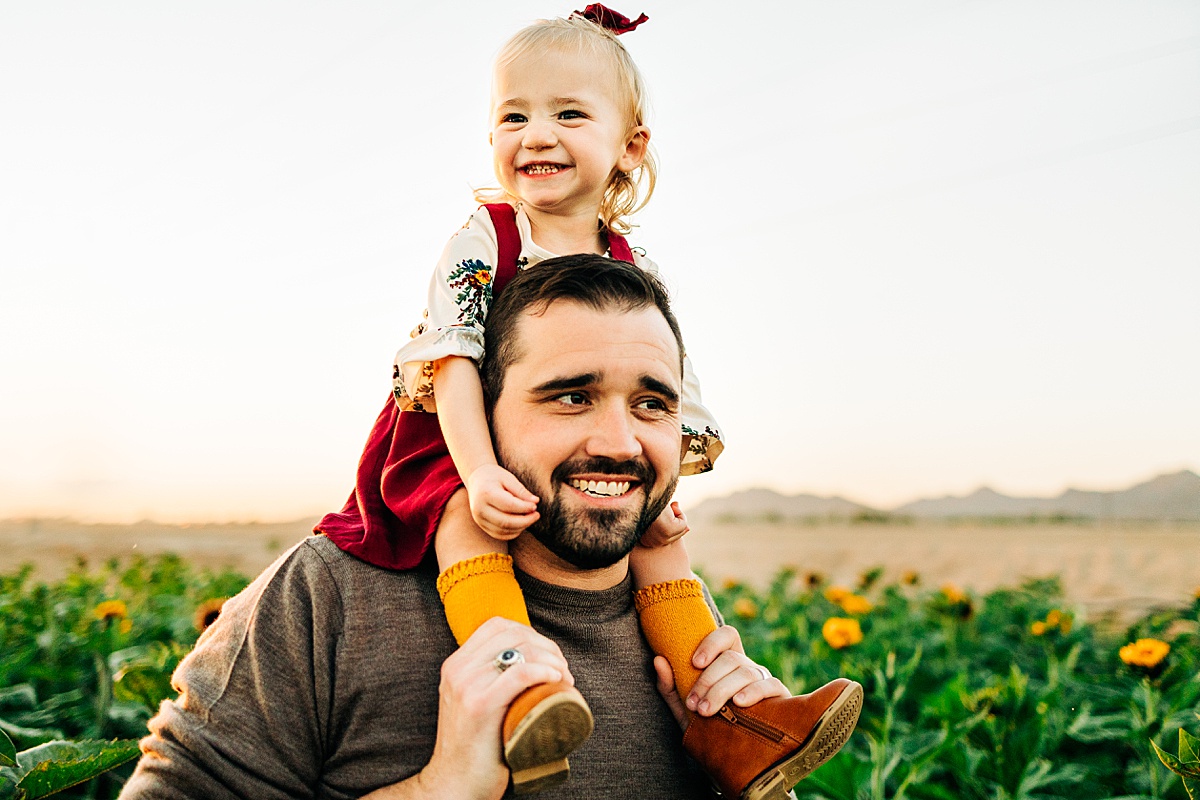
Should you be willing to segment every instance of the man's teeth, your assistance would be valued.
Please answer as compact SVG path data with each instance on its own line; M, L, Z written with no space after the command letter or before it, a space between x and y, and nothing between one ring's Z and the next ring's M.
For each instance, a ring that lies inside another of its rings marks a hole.
M559 165L541 164L534 164L521 168L528 174L537 175L557 173L560 169Z
M630 481L617 482L573 480L569 484L580 491L599 496L611 497L623 495L630 490Z

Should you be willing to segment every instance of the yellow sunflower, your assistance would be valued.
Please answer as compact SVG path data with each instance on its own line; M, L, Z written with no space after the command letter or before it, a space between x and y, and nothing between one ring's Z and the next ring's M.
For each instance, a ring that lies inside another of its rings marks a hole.
M1160 640L1151 638L1141 638L1120 648L1119 655L1122 661L1129 666L1152 669L1158 666L1166 657L1171 649L1169 644Z
M832 617L825 621L822 628L822 634L827 643L834 649L840 649L860 643L863 639L863 634L858 620L852 618Z
M216 621L227 598L212 598L201 603L197 608L194 615L193 620L196 630L202 633Z
M853 594L849 589L843 586L832 586L825 590L824 595L826 599L833 603L838 604L846 597Z
M93 613L97 619L109 624L113 622L118 622L127 618L127 606L122 600L107 600L101 602L94 608Z
M755 618L758 613L758 609L754 601L747 597L741 597L734 603L733 608L734 613L739 617L747 620Z
M850 594L841 598L838 604L847 614L864 614L870 612L873 607L872 603L866 598L856 594Z
M967 600L967 597L963 591L953 584L947 583L941 587L941 592L947 601L952 604L961 603Z

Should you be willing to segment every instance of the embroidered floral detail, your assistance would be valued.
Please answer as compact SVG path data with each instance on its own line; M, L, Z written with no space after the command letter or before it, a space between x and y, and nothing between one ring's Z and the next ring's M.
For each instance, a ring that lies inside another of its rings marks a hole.
M432 381L433 367L433 362L424 362L415 391L410 394L405 385L403 375L398 364L393 366L393 386L392 391L393 397L400 411L408 411L428 413L436 413L433 401L433 385Z
M685 476L704 473L713 469L713 462L724 448L719 432L707 425L702 432L684 423L681 427L683 435L680 474Z
M518 270L523 270L528 266L529 262L528 257L523 256L518 259L516 266Z
M482 326L486 310L490 305L492 297L492 276L490 268L478 259L465 259L448 275L448 286L460 290L454 301L460 306L458 321L467 325Z
M720 440L720 433L710 426L706 426L703 432L697 430L686 424L681 425L682 432L686 435L694 437L704 436L711 437Z
M429 310L425 309L423 313L423 320L410 333L410 338L414 339L424 334L428 330L427 323L429 315Z

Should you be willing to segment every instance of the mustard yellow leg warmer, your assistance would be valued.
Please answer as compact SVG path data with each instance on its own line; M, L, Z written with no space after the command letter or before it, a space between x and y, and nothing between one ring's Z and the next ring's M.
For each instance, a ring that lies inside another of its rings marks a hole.
M667 658L674 672L676 686L680 698L686 698L700 673L692 664L692 657L700 642L718 626L704 598L701 582L693 579L682 579L653 584L635 592L635 604L639 614L642 631L654 652Z
M481 624L491 617L500 616L526 625L530 623L523 595L514 575L511 556L499 553L489 553L455 563L439 575L437 585L451 630L458 644L462 645Z

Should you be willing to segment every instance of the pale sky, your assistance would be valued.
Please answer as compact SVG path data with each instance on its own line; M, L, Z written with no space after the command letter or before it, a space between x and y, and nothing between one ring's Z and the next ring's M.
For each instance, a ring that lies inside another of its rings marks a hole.
M681 481L683 503L752 486L844 496L882 506L989 485L1005 493L1053 495L1069 485L1106 490L1200 463L1200 6L1196 0L696 2L643 1L648 24L623 38L651 84L653 141L662 165L659 188L632 238L665 270L708 405L723 423L729 444L714 473ZM490 58L526 22L577 8L565 2L66 2L0 4L0 517L36 515L105 520L282 520L323 513L344 501L365 436L389 389L391 358L418 319L436 256L473 207L470 188L492 182L486 124Z

